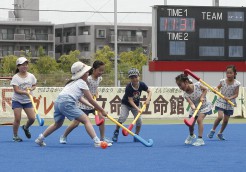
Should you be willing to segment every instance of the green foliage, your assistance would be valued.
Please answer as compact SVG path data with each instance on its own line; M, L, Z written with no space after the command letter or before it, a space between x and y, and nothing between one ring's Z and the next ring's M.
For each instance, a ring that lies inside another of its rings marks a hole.
M42 57L46 55L45 52L45 51L41 45L38 49L39 58L40 57Z
M73 63L79 60L79 59L80 51L76 50L69 53L69 55L63 55L59 58L57 63L52 57L46 56L43 48L39 46L39 58L36 60L31 58L31 54L28 54L28 59L30 62L28 71L34 74L38 78L39 82L38 81L39 86L64 86L65 82L71 78L70 70ZM120 59L118 62L118 78L120 81L122 86L126 85L129 81L127 73L129 69L133 67L137 68L141 73L142 69L142 66L147 64L147 56L143 52L142 48L139 48L134 51L124 52L119 55ZM104 48L95 52L93 59L81 59L84 63L89 64L91 61L91 65L95 60L102 60L105 64L105 74L102 76L104 77L101 85L106 86L113 86L115 81L114 80L115 75L114 66L114 61L115 55L109 46L104 46ZM9 74L14 75L16 68L16 63L17 57L13 55L9 55L4 57L1 61L0 67L1 74Z
M74 50L76 51L70 51L69 55L62 55L58 60L60 61L59 66L60 69L65 72L69 72L70 74L72 64L78 61L79 60L78 58L80 54L80 51L78 50Z
M110 48L109 46L104 46L104 48L100 50L97 50L94 57L96 61L97 60L100 60L104 62L105 64L105 73L107 73L107 74L111 72L113 67L113 64L111 60L114 58L114 53Z
M36 65L37 69L40 74L47 74L52 73L52 72L57 70L57 65L56 60L48 56L42 56L41 58L40 56L36 63Z
M17 67L16 68L16 63L17 57L13 55L7 55L9 56L4 56L4 57L1 62L1 73L8 74L14 74Z
M28 67L28 71L33 74L38 74L39 72L36 64L34 63L29 63Z
M140 72L140 74L142 70L142 66L147 64L148 57L143 53L143 49L141 48L137 48L136 50L127 52L124 52L120 54L120 63L123 64L127 64L129 68L128 69L132 67L137 68Z

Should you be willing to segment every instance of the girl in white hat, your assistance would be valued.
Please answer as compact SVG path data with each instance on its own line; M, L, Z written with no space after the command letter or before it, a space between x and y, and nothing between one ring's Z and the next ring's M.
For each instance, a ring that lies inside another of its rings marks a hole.
M55 102L54 107L54 118L55 122L51 125L41 134L39 136L35 141L38 145L42 146L46 146L44 139L56 130L61 127L66 116L70 120L76 120L83 123L89 136L93 139L95 147L99 147L101 143L100 139L97 136L88 116L77 106L77 101L84 103L82 96L86 97L90 104L92 104L97 110L101 112L103 116L107 116L107 114L102 107L101 108L93 98L91 94L88 86L86 82L88 77L89 73L88 73L91 68L92 67L88 66L81 62L76 62L71 66L72 77L70 81L66 85L58 96Z
M93 64L93 65L90 71L89 72L89 76L87 79L87 83L91 93L93 96L98 97L98 89L99 85L102 80L102 74L104 73L105 65L102 61L98 60L96 60ZM66 129L62 136L60 138L60 143L62 144L66 144L67 142L67 137L71 131L75 128L79 126L80 122L76 120L74 120ZM99 126L100 136L100 140L108 143L108 146L112 146L113 141L106 137L105 136L105 126L104 122ZM95 110L94 107L88 106L87 104L83 103L78 103L79 108L88 116L91 113L95 114Z

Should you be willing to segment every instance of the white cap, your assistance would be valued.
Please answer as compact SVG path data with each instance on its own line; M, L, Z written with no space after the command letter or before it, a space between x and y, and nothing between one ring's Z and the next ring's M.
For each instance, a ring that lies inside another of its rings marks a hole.
M28 60L24 57L19 57L16 61L16 66L20 65L26 62L27 61L28 63Z
M71 68L72 78L70 79L75 80L76 80L82 77L85 73L91 69L91 67L79 61L77 62L75 62L72 66Z

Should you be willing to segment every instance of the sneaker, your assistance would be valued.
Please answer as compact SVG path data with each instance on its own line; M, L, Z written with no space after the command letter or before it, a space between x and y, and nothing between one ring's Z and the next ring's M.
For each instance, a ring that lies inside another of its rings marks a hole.
M35 143L42 147L45 147L46 145L44 141L43 142L44 138L42 134L38 135L40 136L35 140Z
M22 142L23 140L18 136L14 136L13 139L14 142Z
M67 137L61 136L60 139L60 144L66 144L67 142Z
M185 143L186 144L192 144L192 142L196 137L196 135L194 133L191 137L190 135L186 138Z
M218 134L217 133L217 138L220 140L225 140L225 138L224 138L222 133Z
M119 130L115 130L114 133L113 137L112 138L113 142L117 142L118 140Z
M102 141L96 141L98 142L94 142L94 146L97 147L101 147L101 142L104 142ZM109 148L111 145L112 147L112 143L107 143Z
M31 134L28 127L27 129L24 124L22 127L22 128L27 138L30 139L31 138Z
M209 138L213 138L213 137L215 133L214 129L213 131L212 129L209 134L206 136Z
M105 136L102 140L101 138L101 141L104 141L108 143L108 146L112 146L113 142L112 140L106 137Z
M205 143L203 139L201 138L199 138L191 145L196 146L201 146L205 145Z

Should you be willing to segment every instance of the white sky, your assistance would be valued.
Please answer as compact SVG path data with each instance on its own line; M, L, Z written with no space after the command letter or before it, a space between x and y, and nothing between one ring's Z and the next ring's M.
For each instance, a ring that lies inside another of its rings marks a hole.
M39 0L40 10L60 10L83 11L97 11L114 12L114 0ZM86 13L78 12L74 13L48 12L40 12L40 20L46 21L50 21L56 24L66 23L81 22L106 22L113 25L114 19L114 13L107 14L103 13ZM117 0L117 12L152 12L152 5L163 5L165 0ZM151 14L146 14L126 13L116 15L119 23L147 23L151 24L152 16ZM212 0L167 0L167 5L176 5L199 6L212 6ZM235 6L239 7L242 6L246 7L246 0L220 0L220 6ZM0 0L0 8L13 8L13 4L14 0ZM8 10L4 10L0 9L0 19L8 19Z

